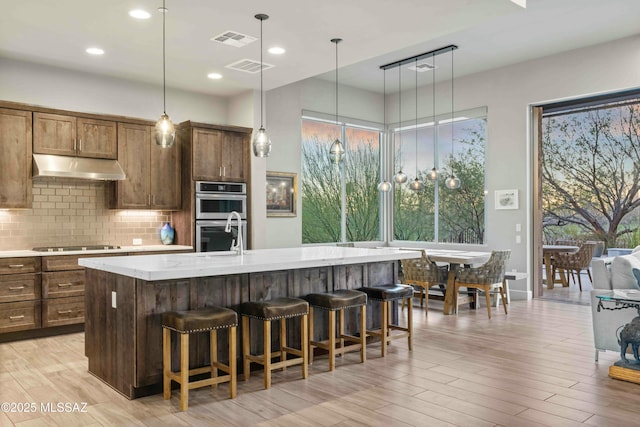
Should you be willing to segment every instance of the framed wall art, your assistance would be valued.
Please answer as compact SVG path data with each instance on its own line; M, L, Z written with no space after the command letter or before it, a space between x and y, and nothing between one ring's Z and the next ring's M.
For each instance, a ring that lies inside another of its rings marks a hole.
M495 190L495 210L514 210L519 208L518 203L518 190Z
M266 179L266 195L267 217L296 217L296 212L297 176L295 173L277 172L267 172Z

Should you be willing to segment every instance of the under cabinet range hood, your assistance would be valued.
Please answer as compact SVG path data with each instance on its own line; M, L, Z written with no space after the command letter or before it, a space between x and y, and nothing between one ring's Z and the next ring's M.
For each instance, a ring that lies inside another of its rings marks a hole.
M116 160L74 157L55 155L33 154L33 177L47 177L70 178L97 180L124 180L126 176L122 168Z

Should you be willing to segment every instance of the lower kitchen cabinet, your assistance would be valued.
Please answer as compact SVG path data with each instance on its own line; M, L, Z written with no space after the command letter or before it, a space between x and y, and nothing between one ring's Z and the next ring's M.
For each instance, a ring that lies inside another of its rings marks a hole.
M84 314L85 310L84 301L84 296L76 297L52 298L42 300L42 327L49 327L67 325L80 323L84 323Z
M41 327L41 303L39 299L35 301L26 301L6 303L0 304L0 333L12 332L36 329Z

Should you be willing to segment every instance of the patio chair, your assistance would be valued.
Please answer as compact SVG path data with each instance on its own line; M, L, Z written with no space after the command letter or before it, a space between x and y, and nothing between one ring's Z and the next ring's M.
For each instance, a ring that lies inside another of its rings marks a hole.
M504 276L507 262L510 256L510 250L505 250L501 251L492 251L490 258L487 262L477 267L459 267L456 272L454 292L454 306L457 313L458 302L457 301L460 287L465 287L469 290L474 289L480 290L484 292L486 296L486 302L489 320L491 317L491 300L490 291L497 289L500 293L505 313L507 315L506 297L504 293Z
M404 276L404 283L418 288L420 292L420 307L425 306L425 312L428 312L429 289L437 286L442 293L442 296L438 295L431 295L432 298L444 300L444 296L445 292L448 275L448 265L440 266L430 259L423 249L421 258L417 259L402 259L401 263Z
M581 245L579 251L572 253L560 253L554 256L552 260L553 276L555 277L556 270L558 270L560 274L563 286L569 286L569 272L573 276L573 272L577 273L579 288L582 292L582 287L580 274L582 270L586 270L590 281L593 283L592 277L589 268L596 246L596 242L586 242Z

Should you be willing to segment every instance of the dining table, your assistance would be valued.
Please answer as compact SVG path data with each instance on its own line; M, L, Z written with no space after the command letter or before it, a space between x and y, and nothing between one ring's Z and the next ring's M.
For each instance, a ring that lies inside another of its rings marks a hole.
M445 315L452 314L453 309L455 276L456 270L459 265L468 265L484 263L490 258L492 252L472 251L451 250L437 249L425 249L425 252L430 259L436 262L449 263L449 268L443 311Z
M567 245L543 245L543 258L545 266L545 282L549 290L554 288L555 279L553 276L553 272L551 263L551 259L554 254L565 253L573 253L579 250L579 246Z

